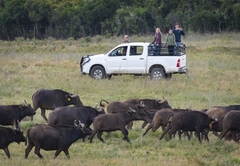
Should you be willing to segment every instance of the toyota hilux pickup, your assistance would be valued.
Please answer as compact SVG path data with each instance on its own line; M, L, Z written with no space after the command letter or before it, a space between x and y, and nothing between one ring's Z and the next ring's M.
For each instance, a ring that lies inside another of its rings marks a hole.
M83 56L80 61L80 70L82 74L86 74L90 76L94 79L103 79L107 78L110 79L114 75L121 75L125 74L136 75L149 75L151 79L156 79L171 78L173 74L185 74L188 72L188 68L186 64L186 49L185 44L182 43L181 46L177 47L176 46L171 48L163 45L160 50L160 54L156 52L156 46L152 44L143 42L135 42L131 43L124 43L119 45L112 49L108 52L104 54L90 55Z

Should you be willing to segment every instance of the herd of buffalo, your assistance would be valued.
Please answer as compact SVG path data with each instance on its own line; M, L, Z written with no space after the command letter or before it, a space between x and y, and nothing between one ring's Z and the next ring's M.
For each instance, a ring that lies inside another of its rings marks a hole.
M102 136L103 132L108 132L120 130L124 136L123 139L129 142L128 131L132 126L134 120L143 120L142 128L149 124L143 135L146 135L151 128L154 133L161 126L163 131L160 137L160 141L168 132L170 139L177 133L180 139L182 134L186 135L190 141L193 132L200 142L205 139L209 142L208 133L210 131L220 139L239 141L239 137L240 125L239 121L240 117L240 105L216 106L199 111L188 109L177 109L173 108L169 105L168 101L163 98L162 100L148 99L130 99L123 101L115 101L109 102L105 100L100 100L100 107L95 106L95 108L88 106L84 106L79 96L59 89L50 90L44 89L40 89L33 94L32 99L33 107L24 100L24 104L16 105L0 106L0 149L3 149L9 159L10 155L8 148L9 144L13 142L24 142L28 146L25 150L25 157L26 159L34 146L35 148L34 153L40 158L44 158L40 153L40 149L49 150L56 150L54 157L55 159L62 150L69 158L69 147L80 138L85 142L85 137L88 136L91 144L95 135L100 141L104 142ZM41 115L45 120L47 124L38 124L27 129L26 138L20 128L20 123L23 118L30 116L32 121L38 107L41 109ZM45 114L45 110L52 110L47 118ZM13 125L14 129L3 127L5 125ZM93 124L93 130L89 127Z

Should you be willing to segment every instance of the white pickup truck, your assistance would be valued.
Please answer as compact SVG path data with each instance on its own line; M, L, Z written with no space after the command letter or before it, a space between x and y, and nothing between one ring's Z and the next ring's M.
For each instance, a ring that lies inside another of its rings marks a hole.
M149 43L141 42L134 42L132 43L127 43L121 44L117 46L105 54L91 55L84 56L81 58L80 65L81 73L90 75L92 78L97 79L111 78L113 74L114 75L130 74L135 75L150 75L150 79L155 79L170 78L173 74L180 73L178 74L187 73L188 69L186 65L186 52L184 43L179 48L172 50L167 47L169 46L162 46L160 54L156 55L155 52L156 49L155 46Z

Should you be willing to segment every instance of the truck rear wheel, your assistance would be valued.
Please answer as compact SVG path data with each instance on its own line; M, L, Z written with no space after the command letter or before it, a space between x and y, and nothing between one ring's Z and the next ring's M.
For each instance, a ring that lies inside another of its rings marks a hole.
M106 78L106 74L104 68L101 66L95 66L91 69L90 76L94 79L105 79Z
M167 76L166 75L164 71L164 69L159 67L160 68L155 68L151 70L150 77L150 79L154 79L158 80L163 79Z

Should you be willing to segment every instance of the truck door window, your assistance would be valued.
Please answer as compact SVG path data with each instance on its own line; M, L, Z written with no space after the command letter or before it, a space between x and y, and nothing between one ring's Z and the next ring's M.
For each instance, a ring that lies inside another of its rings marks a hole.
M109 55L110 57L119 56L126 56L127 50L127 46L123 46L125 47L119 47L112 51Z
M143 47L141 46L131 46L130 49L130 56L142 55L143 51Z

